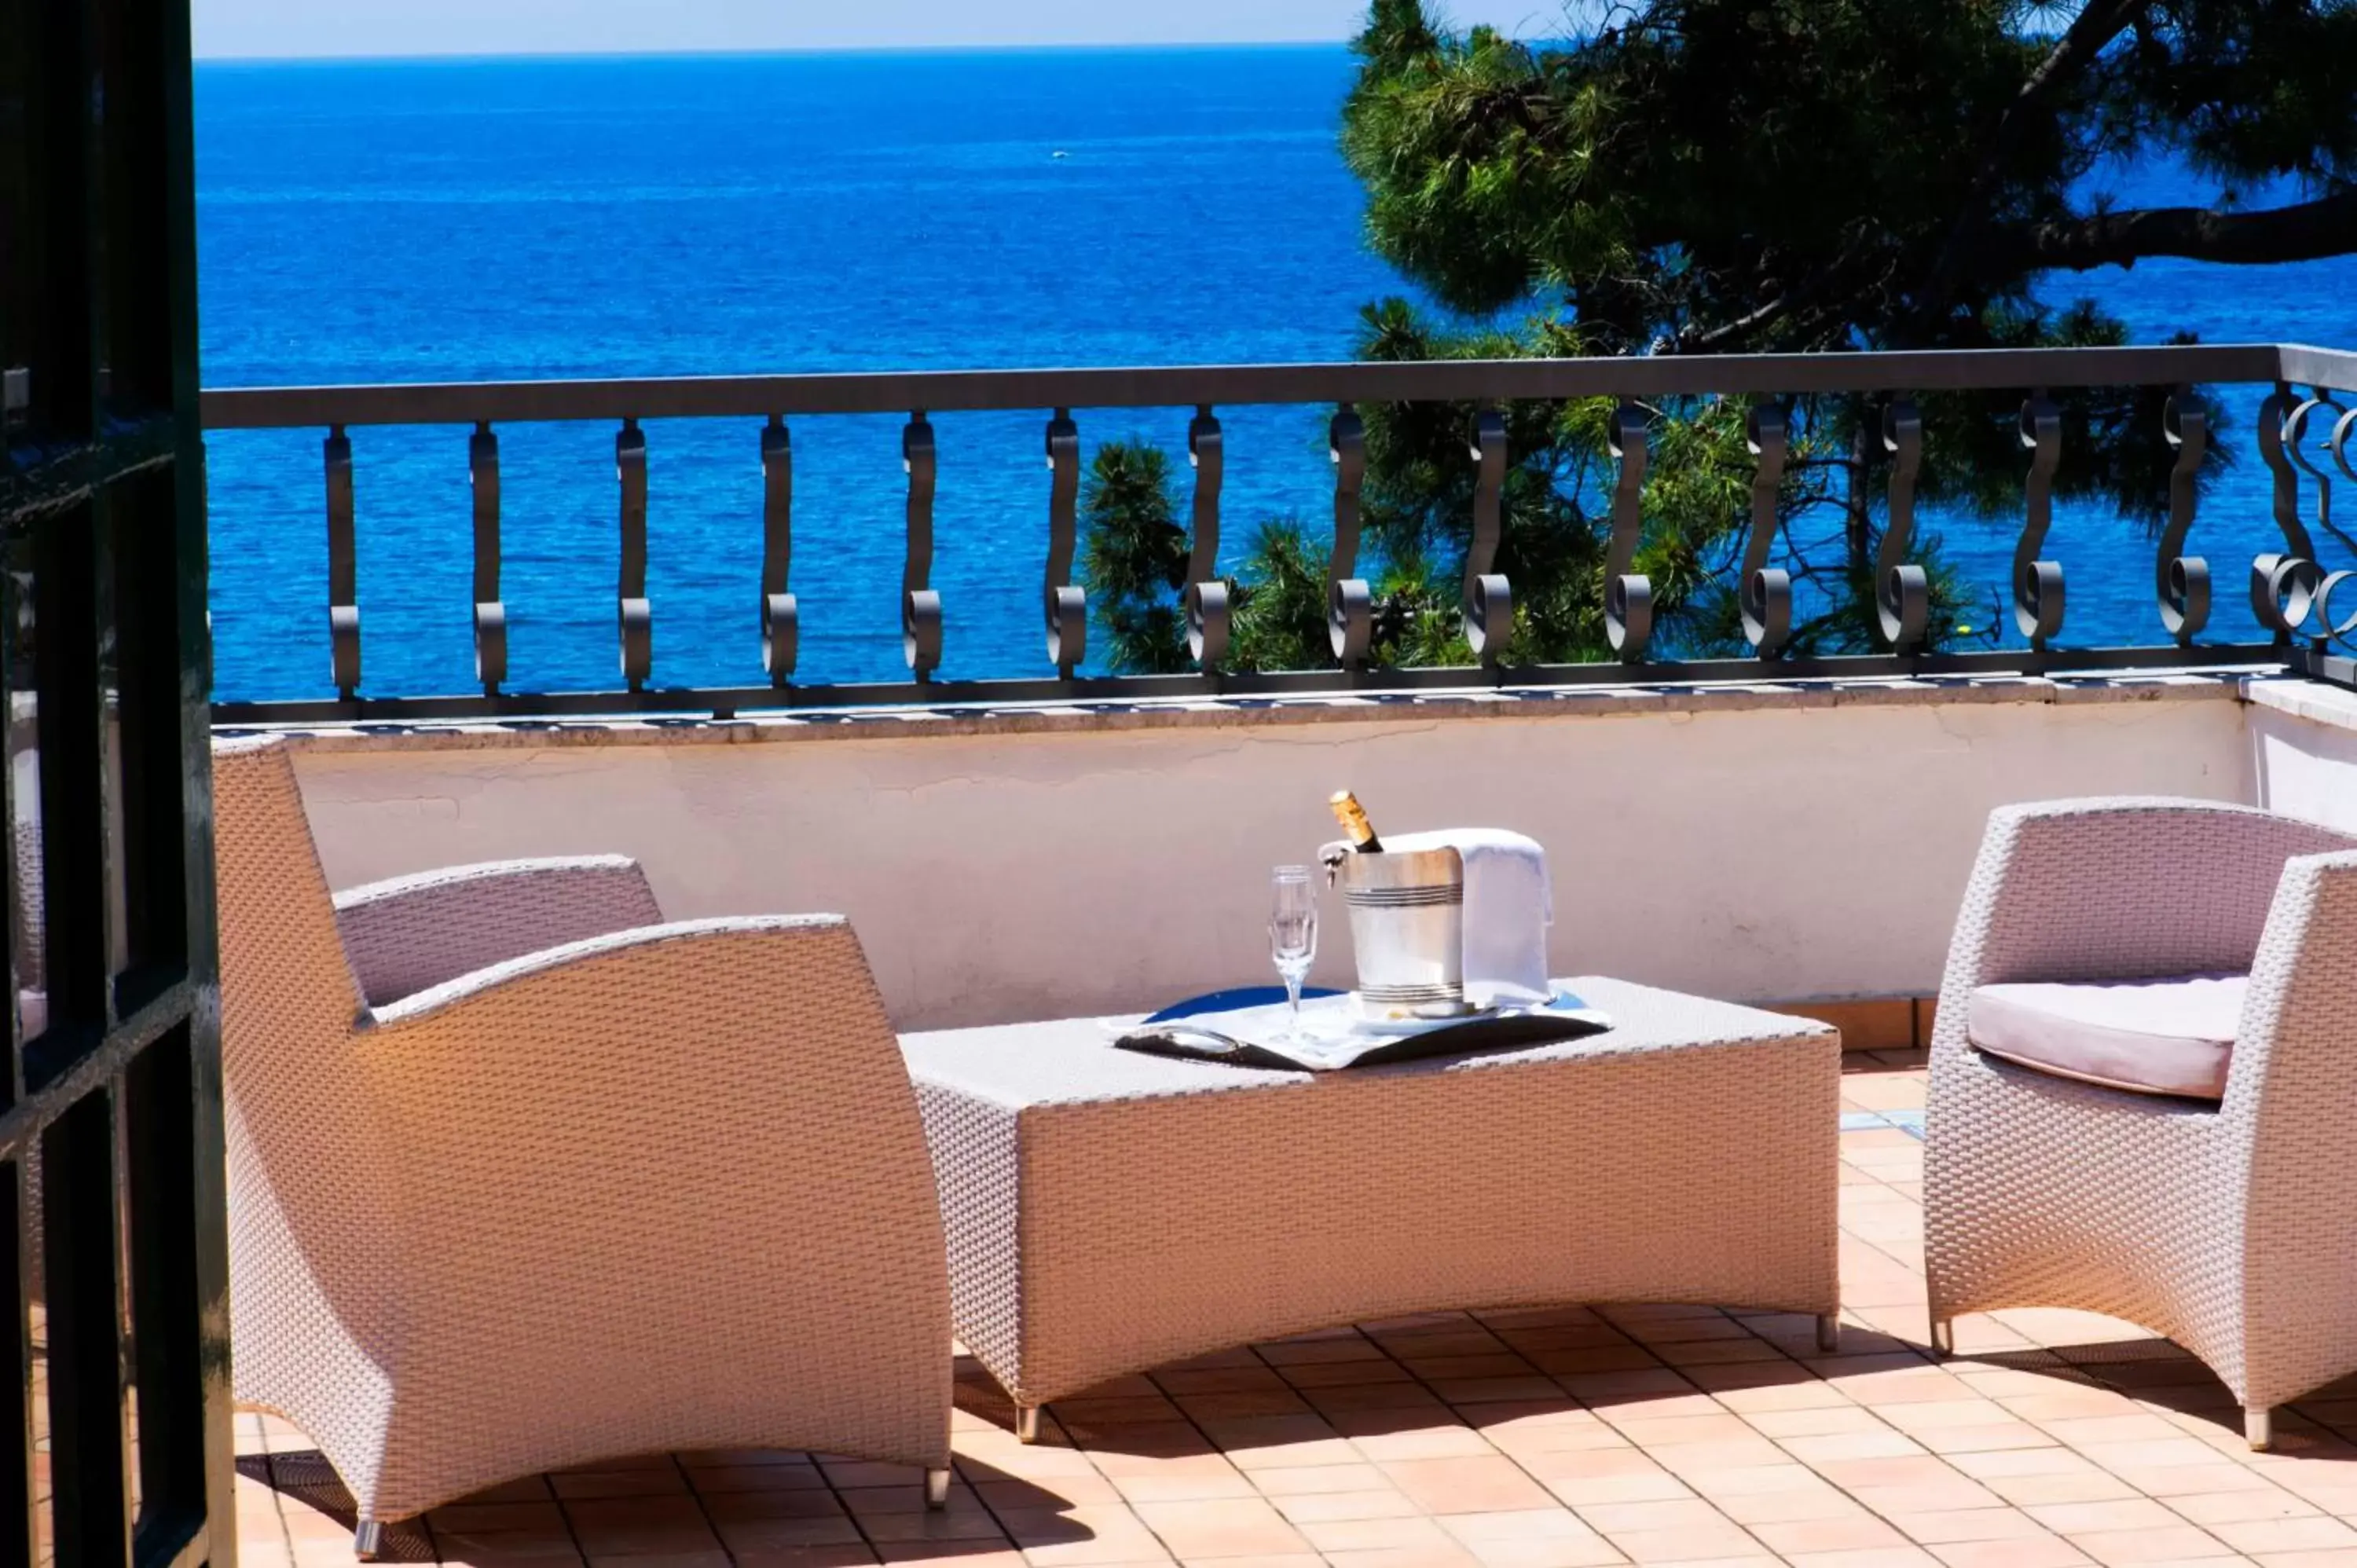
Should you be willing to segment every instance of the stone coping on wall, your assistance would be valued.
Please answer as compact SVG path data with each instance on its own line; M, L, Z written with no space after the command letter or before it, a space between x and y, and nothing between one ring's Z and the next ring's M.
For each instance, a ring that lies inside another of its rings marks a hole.
M2242 682L2242 693L2246 702L2317 724L2357 733L2357 691L2322 682L2297 677L2271 677L2245 676Z
M2309 717L2357 728L2357 694L2305 680L2243 670L2211 669L2075 674L1876 678L1412 692L1000 703L789 711L722 719L667 715L215 726L218 736L281 732L303 750L321 752L791 743L931 736L1017 736L1415 720L1418 722L1689 714L1853 707L1932 707L1958 704L2095 704L2194 701L2259 701Z

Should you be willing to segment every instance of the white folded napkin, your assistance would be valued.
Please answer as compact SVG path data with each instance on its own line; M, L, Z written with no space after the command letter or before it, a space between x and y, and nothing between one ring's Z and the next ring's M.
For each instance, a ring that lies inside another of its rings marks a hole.
M1545 1002L1552 994L1548 975L1547 932L1553 918L1550 884L1544 848L1529 836L1505 830L1476 828L1443 830L1385 837L1384 851L1457 850L1462 861L1464 880L1462 978L1467 1001L1475 1006L1529 1004Z

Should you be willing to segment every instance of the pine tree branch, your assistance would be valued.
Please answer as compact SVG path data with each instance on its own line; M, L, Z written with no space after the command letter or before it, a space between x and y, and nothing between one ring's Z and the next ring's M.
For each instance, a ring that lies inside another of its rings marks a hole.
M1944 314L1953 297L1959 270L1988 220L1990 198L2034 115L2064 81L2089 64L2147 10L2153 0L2090 0L2008 102L1991 138L1989 147L1932 267L1914 312L1918 319L1929 323Z
M2330 257L2357 248L2357 186L2309 202L2253 211L2225 212L2190 207L2141 209L2095 214L2077 220L2015 226L1989 231L1975 247L1975 259L1996 270L2089 269L2105 265L2131 265L2138 260L2158 255L2238 264L2293 262Z

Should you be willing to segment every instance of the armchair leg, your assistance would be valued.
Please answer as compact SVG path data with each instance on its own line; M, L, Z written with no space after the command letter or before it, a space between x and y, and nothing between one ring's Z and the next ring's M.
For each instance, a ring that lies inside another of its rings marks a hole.
M1837 1314L1823 1314L1816 1316L1816 1343L1820 1351L1829 1354L1837 1352L1840 1347L1840 1325Z
M2246 1407L2244 1413L2245 1436L2249 1448L2255 1452L2268 1451L2272 1443L2272 1408Z
M1019 1443L1028 1444L1036 1443L1039 1437L1039 1406L1019 1403L1016 1406L1016 1434Z
M366 1563L376 1562L382 1548L382 1522L371 1519L364 1519L358 1521L354 1535L354 1552L359 1561Z
M945 1467L927 1470L925 1474L925 1497L927 1509L934 1510L942 1510L947 1508L951 1471Z
M1954 1330L1953 1319L1934 1319L1931 1325L1931 1348L1936 1359L1946 1359L1954 1355Z

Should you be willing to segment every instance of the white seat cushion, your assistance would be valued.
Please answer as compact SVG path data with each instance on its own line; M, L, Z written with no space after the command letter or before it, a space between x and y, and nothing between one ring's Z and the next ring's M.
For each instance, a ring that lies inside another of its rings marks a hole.
M2005 983L1980 987L1970 994L1967 1037L1981 1051L2024 1067L2088 1082L2138 1092L2217 1101L2222 1097L2247 980L2244 975L2201 975L2136 982Z

